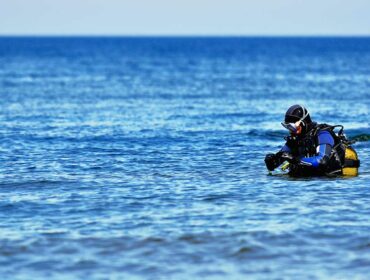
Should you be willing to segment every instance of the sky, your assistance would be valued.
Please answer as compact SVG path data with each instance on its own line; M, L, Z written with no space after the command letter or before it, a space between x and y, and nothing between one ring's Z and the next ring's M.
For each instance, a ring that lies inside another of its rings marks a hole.
M231 36L246 35L285 35L289 36L300 35L343 35L355 36L370 35L370 0L0 0L0 35L201 35L227 35Z

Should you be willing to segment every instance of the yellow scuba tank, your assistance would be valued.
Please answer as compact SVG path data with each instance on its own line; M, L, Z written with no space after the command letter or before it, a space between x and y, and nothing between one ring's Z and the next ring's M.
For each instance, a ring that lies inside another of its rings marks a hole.
M345 156L344 165L342 169L342 175L345 176L357 176L358 174L358 167L360 166L360 162L358 158L358 156L356 152L351 146L347 146L345 150Z

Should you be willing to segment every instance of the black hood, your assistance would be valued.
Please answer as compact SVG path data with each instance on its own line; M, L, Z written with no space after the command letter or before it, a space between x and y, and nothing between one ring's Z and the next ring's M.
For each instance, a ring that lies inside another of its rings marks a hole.
M311 123L312 123L312 121L307 109L304 107L300 105L296 104L296 105L291 106L287 111L285 115L285 123L294 123L298 121L304 117L306 114L306 116L302 121L307 125Z

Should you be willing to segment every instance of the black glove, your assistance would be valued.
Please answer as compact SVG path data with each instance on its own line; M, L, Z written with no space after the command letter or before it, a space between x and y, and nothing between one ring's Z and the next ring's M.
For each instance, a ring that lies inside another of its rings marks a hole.
M302 162L298 162L300 163L294 163L290 164L289 169L289 174L293 176L301 177L304 176L310 176L308 175L312 174L312 166L306 164Z
M300 158L289 153L282 153L280 156L280 158L289 162L290 164L295 165L299 164L301 162Z
M280 165L279 157L275 154L267 154L265 158L265 162L266 166L269 171L273 171L276 167Z

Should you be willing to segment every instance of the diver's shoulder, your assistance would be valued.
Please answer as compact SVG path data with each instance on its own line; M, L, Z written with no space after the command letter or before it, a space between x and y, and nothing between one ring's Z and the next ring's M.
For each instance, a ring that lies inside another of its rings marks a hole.
M332 146L334 145L335 141L331 127L328 125L324 124L324 125L318 128L316 135L318 139L319 144L328 144Z
M327 130L318 130L317 134L318 136L325 135L330 135L331 137L331 133Z

